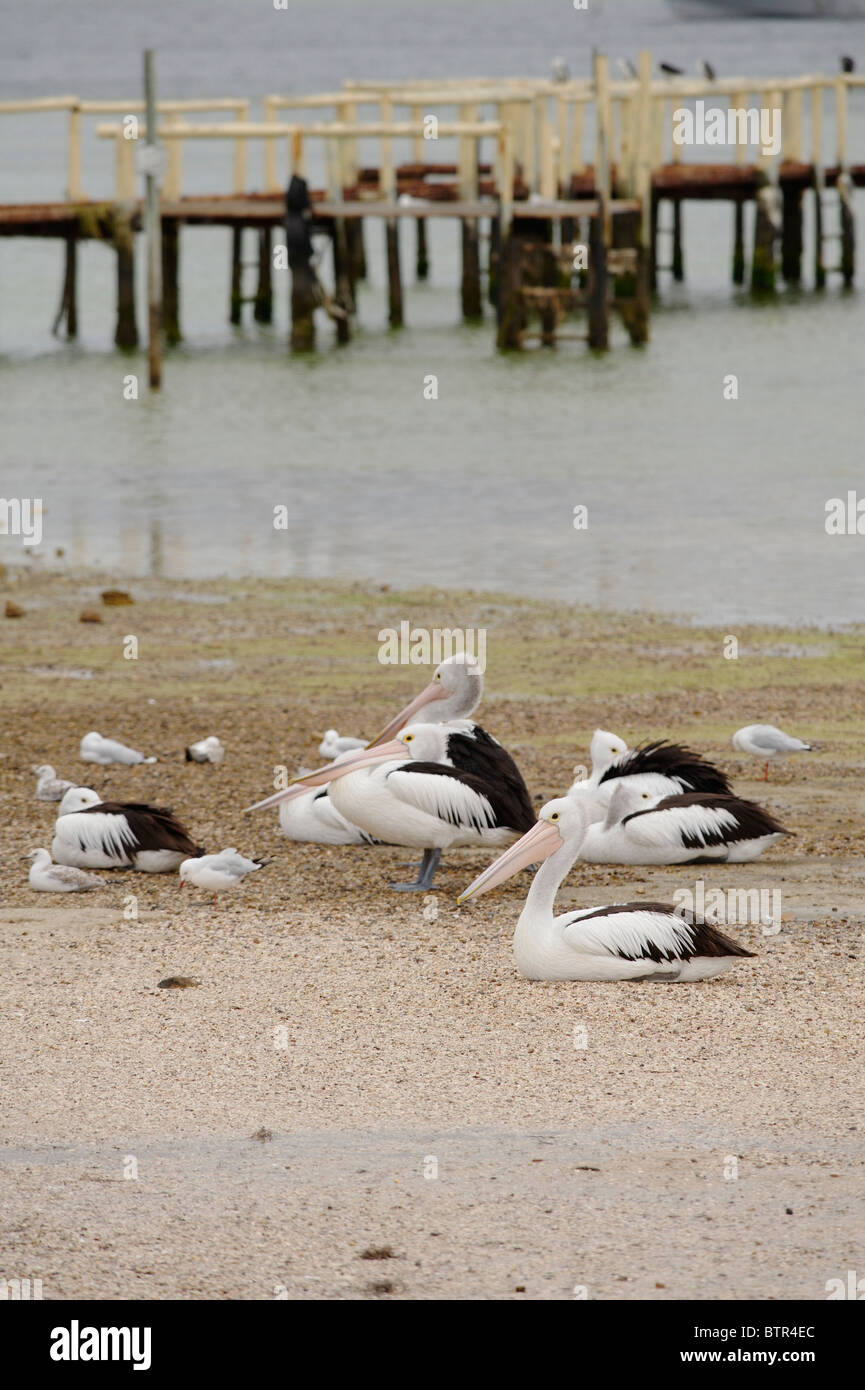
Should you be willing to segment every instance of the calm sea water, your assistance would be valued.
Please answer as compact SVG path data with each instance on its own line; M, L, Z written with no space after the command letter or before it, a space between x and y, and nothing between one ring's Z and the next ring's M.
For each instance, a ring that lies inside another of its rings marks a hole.
M772 305L756 306L729 284L731 213L727 207L686 208L686 285L663 282L648 350L633 351L618 329L613 350L601 360L577 343L504 360L495 354L492 318L473 329L459 324L457 228L431 224L432 279L417 287L408 274L405 330L391 334L382 287L382 228L367 227L372 282L360 291L359 335L347 350L334 348L329 324L322 322L317 356L293 361L286 351L288 285L277 277L277 321L269 328L227 325L228 232L187 231L182 248L183 346L167 355L163 395L125 402L122 377L145 366L112 350L114 255L91 243L80 253L79 343L57 342L49 334L60 290L61 260L57 243L0 240L0 493L43 497L45 510L41 561L186 577L256 574L368 578L390 583L497 588L600 605L681 613L725 625L742 620L831 623L863 618L863 538L825 534L825 502L854 488L865 496L860 427L865 345L859 295L782 292ZM768 21L684 23L659 0L591 0L588 12L575 12L568 0L292 0L284 13L267 0L77 0L75 7L3 1L0 96L125 96L140 91L140 49L156 47L161 96L246 95L334 88L346 78L547 73L552 56L562 54L575 74L589 72L592 47L631 58L643 46L691 71L704 56L721 72L780 74L836 69L841 51L865 60L865 24ZM0 197L4 202L59 197L65 181L64 118L0 116ZM188 153L185 189L228 189L229 148L208 141ZM111 148L86 132L85 186L95 197L111 189ZM865 163L865 91L851 102L853 156ZM2 536L0 560L21 560L20 540ZM721 381L731 372L739 379L739 400L724 401ZM274 531L273 508L288 506L289 529ZM439 400L424 400L423 380L438 376ZM411 271L413 229L405 227L403 264ZM588 530L572 526L577 504L588 507Z

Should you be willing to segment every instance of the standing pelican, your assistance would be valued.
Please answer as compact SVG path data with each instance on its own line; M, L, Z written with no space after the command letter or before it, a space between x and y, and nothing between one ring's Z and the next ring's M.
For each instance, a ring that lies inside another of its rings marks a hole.
M423 854L416 882L390 885L399 891L426 891L430 888L443 848L503 845L534 822L534 812L523 779L509 755L490 735L470 721L454 721L448 724L415 724L405 728L398 738L346 756L343 760L298 779L297 786L313 787L327 782L332 803L344 817L381 841L421 849ZM289 796L292 788L269 799L272 804Z
M394 717L368 746L372 748L394 737L403 728L416 722L437 723L468 719L480 703L483 695L483 674L477 661L470 653L460 652L442 661L435 670L429 684Z
M732 740L733 747L740 751L751 754L765 761L763 781L768 781L769 760L782 759L791 754L806 751L812 751L812 746L797 738L788 735L776 727L769 725L754 725L743 727L734 734Z
M578 855L588 826L586 805L568 796L546 803L535 826L471 883L458 899L460 903L491 889L533 863L540 863L513 936L514 963L528 979L598 981L655 979L678 983L712 978L731 967L737 960L755 955L723 935L715 926L687 910L657 903L632 903L590 908L553 916L556 893Z
M643 864L663 865L705 861L748 862L790 833L757 804L731 796L694 792L658 797L637 785L641 779L624 779L613 794L605 821L592 823L585 832L579 858L592 863Z

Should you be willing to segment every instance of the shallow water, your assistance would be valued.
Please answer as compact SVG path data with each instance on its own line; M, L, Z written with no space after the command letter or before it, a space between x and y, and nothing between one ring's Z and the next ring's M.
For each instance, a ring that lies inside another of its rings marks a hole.
M392 584L502 589L599 605L683 613L724 626L743 621L834 623L862 618L862 537L825 534L825 501L862 485L858 405L865 355L858 296L782 292L774 305L756 306L729 285L730 208L686 208L686 286L664 281L648 350L633 350L617 327L613 351L600 360L577 342L504 360L494 352L492 319L473 329L459 324L457 228L432 223L432 281L407 287L405 331L387 331L380 226L366 228L373 282L361 291L358 336L348 349L336 350L326 324L314 359L292 362L286 351L288 285L276 277L277 320L272 328L227 326L228 232L217 229L186 231L182 251L183 347L167 355L163 396L124 401L123 376L144 371L144 358L111 350L114 258L103 245L86 245L80 258L80 343L56 343L48 333L60 288L60 256L56 243L0 241L0 391L3 426L3 496L42 496L45 509L41 561L183 577L259 574L364 578ZM143 42L157 47L161 94L181 96L330 88L349 77L544 72L559 52L577 73L589 71L592 46L631 57L642 45L691 71L704 55L722 72L835 71L842 50L865 57L865 25L768 21L683 23L659 0L598 4L579 14L561 3L441 3L329 0L280 12L231 0L156 0L146 9L82 0L72 13L19 7L0 67L0 83L8 97L67 91L103 97L138 91ZM0 177L4 200L59 196L65 178L62 118L1 118ZM215 141L187 154L188 187L225 187L231 155ZM107 144L88 135L85 186L95 195L111 186ZM851 98L851 148L865 161L865 97ZM21 540L2 536L0 560L21 560ZM739 377L739 400L724 401L721 383L728 372ZM438 376L439 400L423 400L423 381ZM288 507L288 529L274 530L273 508ZM588 507L588 529L573 529L576 505ZM404 266L411 267L412 228L403 228Z

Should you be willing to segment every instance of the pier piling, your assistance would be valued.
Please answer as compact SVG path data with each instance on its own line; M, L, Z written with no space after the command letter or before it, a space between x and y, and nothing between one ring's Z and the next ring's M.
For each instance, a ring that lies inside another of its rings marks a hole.
M775 206L776 191L767 181L758 191L756 203L751 281L752 293L763 294L773 293L776 287L776 272L775 251L776 231Z
M239 225L232 228L231 245L231 260L229 322L233 325L240 325L242 316L242 253L243 227Z
M254 304L254 318L257 323L272 323L273 316L272 264L273 248L272 227L265 227L258 232L258 257L257 280Z
M416 222L416 277L418 281L424 281L428 278L429 270L429 264L427 244L427 228L426 219L419 217Z
M681 199L678 197L673 200L673 236L672 259L672 272L673 280L677 282L683 282L685 277L684 270L683 239L683 220Z
M479 227L477 218L465 218L461 220L462 238L462 264L461 297L462 313L464 320L475 321L482 317L482 309L479 240Z
M136 317L135 290L135 261L133 224L134 204L125 203L115 205L112 218L113 230L112 237L117 259L117 305L114 341L119 348L128 349L138 347L139 339Z
M52 328L52 333L56 335L61 323L65 320L67 339L76 339L78 330L77 315L77 230L73 229L67 234L64 244L64 278L60 304Z
M386 222L386 249L389 308L389 323L392 328L403 327L403 303L400 261L399 226L396 218L387 217Z
M781 271L784 281L791 284L798 284L801 280L801 264L803 245L802 206L802 190L792 187L784 187L782 197L782 244Z
M734 203L734 243L732 269L732 280L735 285L742 285L745 281L745 249L744 226L744 201L740 198Z
M182 341L179 311L179 227L178 220L174 218L162 218L162 291L163 295L162 312L163 331L166 343L176 345Z
M604 230L603 200L599 198L599 214L591 220L589 244L588 335L589 347L598 350L607 350L609 342L608 282Z

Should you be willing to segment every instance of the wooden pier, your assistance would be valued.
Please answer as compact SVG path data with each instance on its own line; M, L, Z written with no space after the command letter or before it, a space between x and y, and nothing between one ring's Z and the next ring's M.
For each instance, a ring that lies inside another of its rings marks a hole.
M260 120L252 120L247 97L158 102L155 141L164 151L160 198L162 333L168 345L181 341L181 242L198 225L231 229L228 318L238 325L248 304L256 322L272 321L274 291L291 280L292 347L303 351L315 345L318 308L335 320L337 342L349 342L356 312L356 288L377 239L386 269L390 326L405 322L399 222L415 224L415 276L422 281L429 273L428 219L458 219L461 230L460 306L465 321L480 321L493 304L498 347L506 349L582 336L595 350L608 348L611 312L618 312L633 343L648 341L651 300L665 274L685 278L685 202L726 200L733 210L732 280L762 295L801 281L805 194L811 197L814 224L812 284L822 290L831 274L850 287L856 270L852 189L865 186L865 164L849 161L847 100L865 79L850 73L782 79L655 79L651 54L643 52L635 79L611 81L606 56L595 55L592 78L561 83L531 79L349 83L337 92L263 97ZM66 196L46 204L0 204L0 236L54 237L64 244L60 305L54 326L74 338L78 328L77 247L82 240L100 240L115 250L117 277L115 343L123 349L139 345L135 305L136 239L143 220L136 155L148 138L142 101L88 101L70 96L0 103L0 116L65 110L68 119ZM779 111L781 141L775 154L752 144L745 125L724 163L693 158L696 149L673 138L682 111L698 112ZM328 287L298 259L285 277L285 189L292 175L305 179L312 152L324 174L321 186L309 190L309 227L332 240L333 279ZM205 139L230 147L229 188L205 196L183 194L184 163ZM85 136L114 153L98 191L82 187L82 142ZM755 206L749 269L744 210L749 202ZM378 150L374 163L361 164L360 148ZM451 145L451 159L439 157L440 143Z

